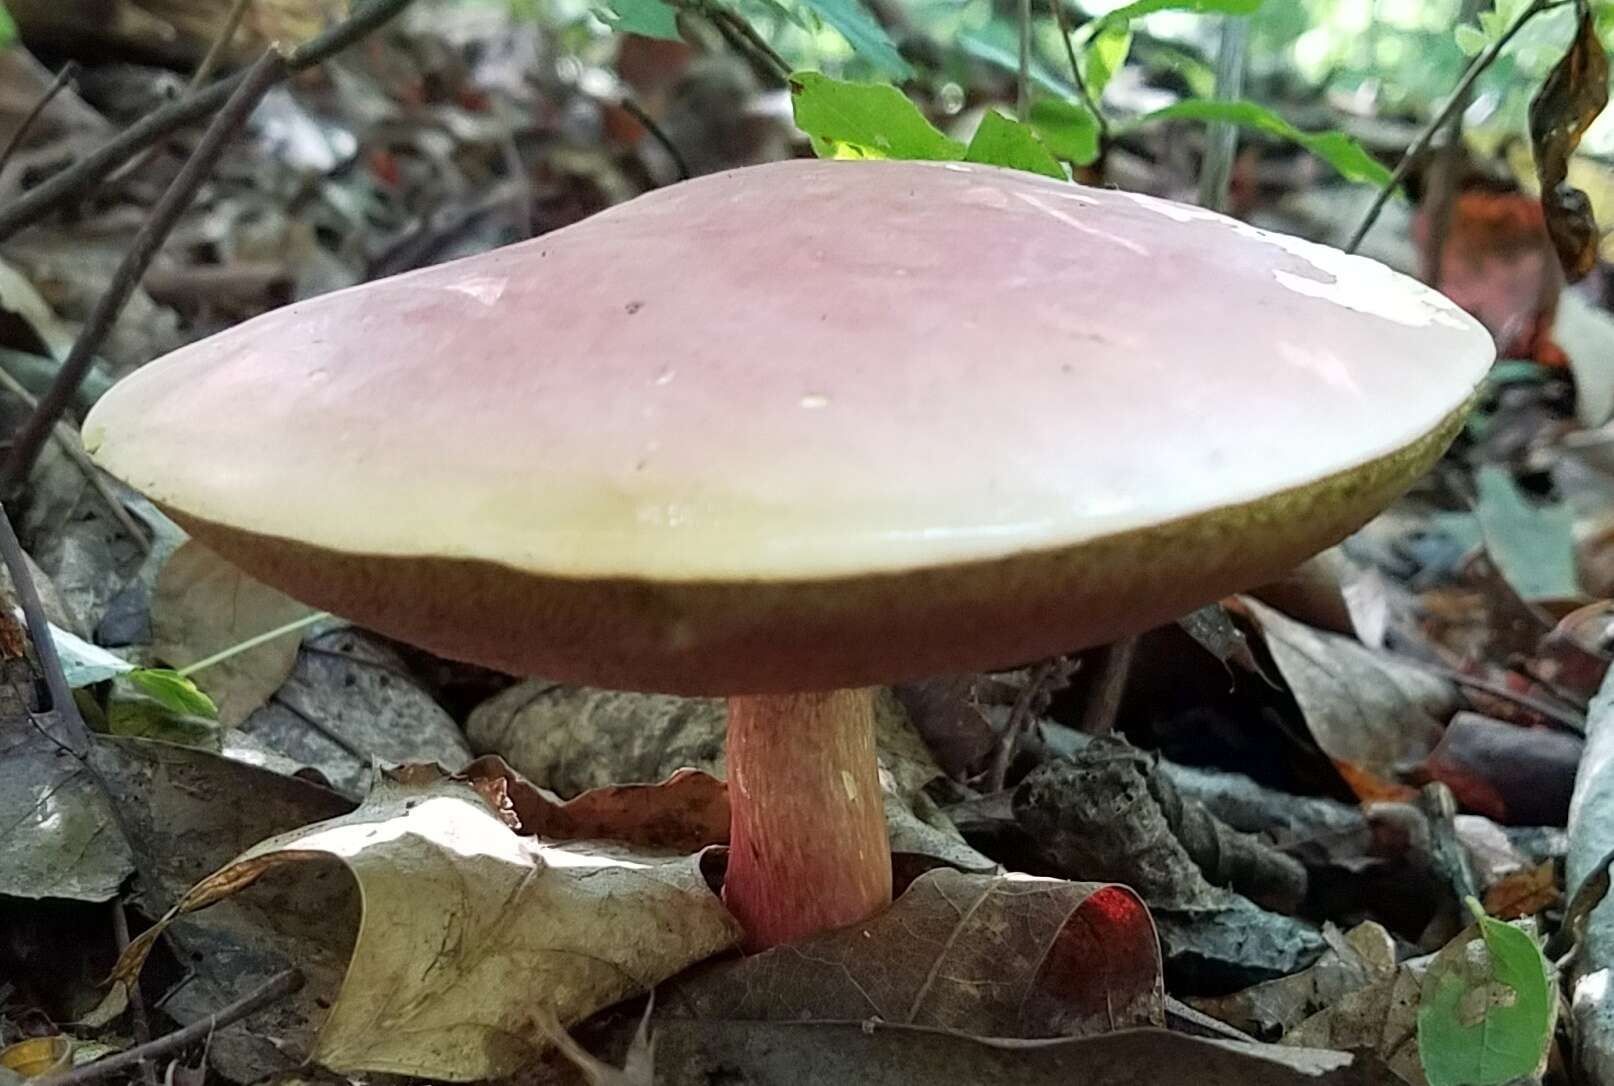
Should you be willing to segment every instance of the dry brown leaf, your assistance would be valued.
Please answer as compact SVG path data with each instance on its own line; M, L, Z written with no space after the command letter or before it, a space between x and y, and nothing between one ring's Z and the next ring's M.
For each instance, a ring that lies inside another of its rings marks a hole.
M1244 607L1260 628L1270 653L1294 695L1314 739L1363 799L1396 798L1398 773L1427 756L1442 735L1441 723L1456 707L1455 692L1448 681L1343 637L1311 629L1249 597L1240 597Z
M553 846L513 833L470 784L419 771L410 783L384 781L355 812L263 841L191 889L173 912L133 943L114 974L121 989L132 983L157 935L175 918L229 897L278 867L334 857L345 865L359 885L364 914L345 978L312 1045L313 1060L343 1074L371 1071L456 1081L506 1076L535 1059L550 1043L532 1008L546 1004L564 1025L617 1001L643 992L667 977L738 942L738 926L708 887L693 856L670 859L597 843Z
M858 925L738 960L713 964L671 984L657 998L669 1016L682 1018L783 1021L868 1019L1018 1038L1089 1035L1164 1021L1158 941L1147 909L1131 890L1113 884L1079 883L1017 875L993 877L940 869L919 877L888 911Z
M730 815L725 782L701 770L680 769L658 784L615 785L592 789L566 801L526 780L496 755L487 755L466 766L458 776L475 782L502 781L505 795L519 821L518 832L554 840L611 840L651 848L688 853L728 842Z
M194 539L186 541L173 553L159 576L151 606L155 656L178 669L312 613L313 609L254 579ZM219 706L219 721L226 727L238 724L272 695L287 678L296 662L301 630L240 653L197 674L195 681Z
M1557 882L1556 865L1550 860L1530 868L1506 876L1485 890L1483 904L1487 914L1502 920L1512 920L1535 915L1560 904L1563 896Z

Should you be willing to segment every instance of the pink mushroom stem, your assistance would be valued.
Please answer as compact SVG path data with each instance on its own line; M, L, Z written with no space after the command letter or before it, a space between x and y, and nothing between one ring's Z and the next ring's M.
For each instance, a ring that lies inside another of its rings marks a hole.
M730 854L723 899L745 928L747 950L756 951L862 921L890 904L892 891L892 868L874 738L873 690L860 689L818 693L730 697L728 701L727 767L731 810Z

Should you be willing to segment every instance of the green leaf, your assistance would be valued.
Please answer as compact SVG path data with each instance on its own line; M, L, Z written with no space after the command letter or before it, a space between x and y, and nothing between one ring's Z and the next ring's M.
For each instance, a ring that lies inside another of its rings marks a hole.
M931 160L958 160L964 156L965 146L936 129L901 91L889 84L865 84L839 81L813 71L798 71L789 78L796 125L812 138L814 149L822 157L850 157Z
M859 0L801 0L805 5L843 36L856 52L870 61L883 71L897 79L907 79L913 75L913 69L902 57L884 29Z
M1419 1056L1429 1086L1489 1086L1535 1075L1544 1060L1552 1032L1554 1012L1550 967L1530 936L1511 925L1480 915L1478 922L1480 942L1469 928L1439 953L1425 974L1417 1019Z
M192 680L172 670L163 668L136 668L126 673L124 677L139 690L170 711L183 715L213 718L217 716L217 706Z
M1486 48L1490 40L1483 30L1467 24L1457 26L1455 33L1455 40L1458 47L1466 56L1472 57L1477 55Z
M1567 504L1535 504L1526 500L1506 470L1488 464L1478 472L1476 514L1488 554L1499 572L1520 598L1529 601L1571 599L1580 594L1573 529L1573 513Z
M1256 14L1264 0L1135 0L1103 17L1106 22L1124 22L1157 12L1170 10L1200 14L1219 14L1239 16L1246 16Z
M610 0L610 9L601 13L601 18L617 31L637 34L645 37L675 41L682 41L676 21L677 10L661 0Z
M1098 103L1115 73L1121 69L1130 51L1133 35L1128 22L1105 20L1088 44L1082 57L1083 77L1092 100Z
M1040 99L1033 103L1029 120L1045 147L1056 156L1080 166L1089 165L1098 159L1099 151L1099 124L1092 112L1084 104L1060 99Z
M0 0L0 48L8 48L17 41L19 34L16 24L2 0Z
M965 154L965 161L1012 168L1067 181L1065 172L1031 127L1006 117L994 110L987 110Z
M1335 131L1309 133L1299 130L1271 110L1247 101L1217 101L1190 99L1151 113L1132 123L1134 127L1154 121L1174 119L1188 119L1228 123L1265 132L1296 143L1324 160L1348 180L1382 187L1390 182L1391 173L1359 144L1344 133Z

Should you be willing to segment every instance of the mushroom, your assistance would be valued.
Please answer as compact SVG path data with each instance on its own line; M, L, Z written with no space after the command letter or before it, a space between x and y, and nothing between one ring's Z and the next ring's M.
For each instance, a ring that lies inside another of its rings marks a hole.
M97 461L247 571L305 601L450 657L570 683L728 698L732 830L725 896L756 949L861 921L890 902L891 872L871 723L874 684L1032 660L1111 641L1273 577L1348 534L1409 486L1449 444L1494 353L1484 329L1436 292L1377 263L1169 201L962 163L790 161L726 172L661 189L535 240L290 305L177 351L124 379L95 406L83 430Z

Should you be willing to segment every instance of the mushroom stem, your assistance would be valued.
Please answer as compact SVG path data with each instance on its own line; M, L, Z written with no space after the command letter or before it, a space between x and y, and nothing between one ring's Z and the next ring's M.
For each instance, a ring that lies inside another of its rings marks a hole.
M874 739L874 693L871 688L807 694L738 696L728 699L727 769L731 809L731 842L723 900L745 928L747 950L756 951L862 921L891 903L892 869Z

